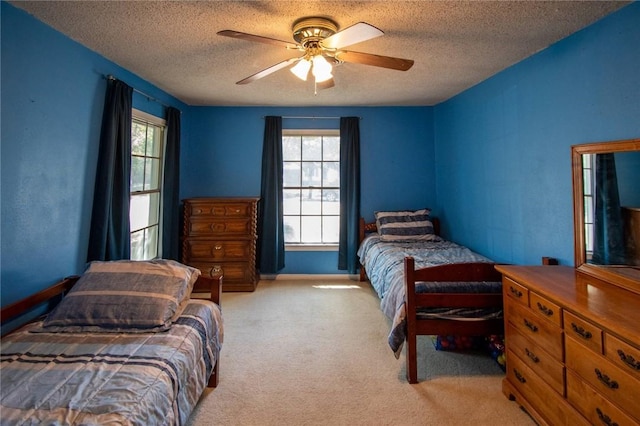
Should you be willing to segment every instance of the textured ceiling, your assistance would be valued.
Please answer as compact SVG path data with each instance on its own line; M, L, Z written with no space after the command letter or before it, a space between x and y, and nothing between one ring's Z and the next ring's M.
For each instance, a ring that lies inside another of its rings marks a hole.
M189 105L337 106L434 105L455 95L590 24L627 4L619 1L498 1L159 1L10 1L15 5L85 46L127 69ZM291 29L293 22L304 16L321 16L331 18L343 29L357 22L366 22L385 31L385 36L350 46L348 50L412 59L416 62L411 69L405 72L352 63L342 63L334 69L335 87L314 93L313 83L301 81L285 69L246 85L236 85L235 82L283 60L301 55L281 47L218 36L217 31L228 29L292 42Z

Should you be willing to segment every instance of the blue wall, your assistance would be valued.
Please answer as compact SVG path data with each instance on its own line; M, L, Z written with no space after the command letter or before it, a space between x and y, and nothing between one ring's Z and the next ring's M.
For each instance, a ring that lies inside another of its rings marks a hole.
M564 264L573 265L573 220L570 146L576 144L640 137L640 8L640 3L634 3L483 82L435 108L435 131L437 191L438 203L443 212L445 233L450 237L498 261L519 264L539 264L542 256L556 257Z
M190 107L3 1L1 5L2 114L1 133L1 306L48 286L61 277L84 270L103 101L106 82L102 76L111 74L159 100L183 110L181 196L258 195L264 115L315 116L361 116L362 156L362 213L372 220L373 210L430 207L443 218L444 234L498 260L516 263L539 263L540 256L555 256L568 265L573 259L570 158L569 147L575 143L640 137L639 49L640 41L640 3L633 4L436 107L306 108L254 108ZM289 252L285 273L338 273L336 252ZM134 107L162 116L162 106L135 93ZM288 120L284 126L310 127L331 126L331 121Z
M1 59L2 63L1 86L2 121L1 126L1 302L4 306L53 283L62 277L82 272L85 267L100 129L106 83L104 76L110 74L165 103L183 110L188 107L150 84L38 21L21 10L2 1L1 6ZM163 116L163 106L136 93L134 97L134 107L156 115Z
M278 115L289 117L325 117L360 116L361 146L362 215L372 221L374 210L432 207L436 205L433 135L433 107L303 108L198 107L191 110L190 117L191 138L183 146L181 162L188 165L181 170L181 192L184 197L205 196L259 196L262 148L264 128L264 115ZM337 252L289 252L285 256L285 268L280 273L346 273L337 269ZM296 129L339 128L339 120L284 118L283 128Z

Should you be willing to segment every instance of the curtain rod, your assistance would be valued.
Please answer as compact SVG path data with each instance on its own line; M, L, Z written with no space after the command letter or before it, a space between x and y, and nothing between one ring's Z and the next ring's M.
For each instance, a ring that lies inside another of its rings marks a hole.
M132 88L132 90L147 98L147 100L153 101L160 104L165 107L171 107L171 105L168 105L158 99L143 92L135 88ZM103 76L108 80L114 81L119 79L116 78L112 75Z
M280 118L285 119L308 119L312 120L319 119L339 119L342 117L336 116L283 116ZM357 117L361 120L362 120L362 117ZM266 116L261 117L264 119L265 117Z

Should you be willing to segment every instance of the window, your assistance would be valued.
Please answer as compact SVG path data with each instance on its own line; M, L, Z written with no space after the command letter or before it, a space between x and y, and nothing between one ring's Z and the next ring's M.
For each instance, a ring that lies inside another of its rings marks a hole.
M340 192L340 143L339 130L283 130L283 208L285 243L290 246L299 245L337 245L339 238Z
M593 253L594 235L594 213L595 209L594 200L593 175L595 156L594 154L585 154L582 156L583 160L583 178L584 186L583 190L584 206L584 217L585 235L586 253L588 258L590 259Z
M163 153L165 121L161 119L134 109L132 124L130 211L131 253L131 260L149 260L159 256L160 232L160 212Z

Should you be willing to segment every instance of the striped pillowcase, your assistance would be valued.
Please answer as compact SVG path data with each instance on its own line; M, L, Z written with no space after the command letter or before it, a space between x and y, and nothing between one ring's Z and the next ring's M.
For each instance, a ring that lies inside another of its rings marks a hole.
M149 261L131 261L93 262L62 301L46 318L43 325L45 331L86 332L143 332L167 330L178 317L188 302L194 284L200 274L199 270L171 260L160 259Z
M414 211L375 212L375 216L378 232L383 240L393 241L398 240L429 240L438 239L434 232L433 224L429 217L430 209L422 209Z

